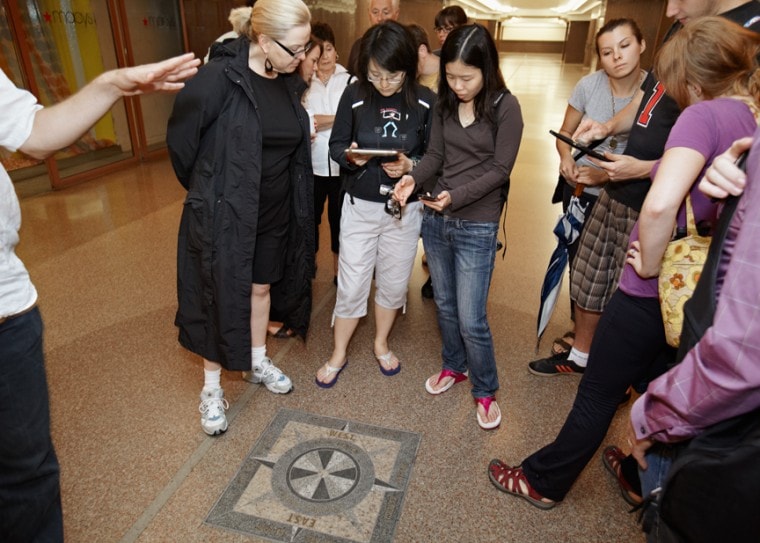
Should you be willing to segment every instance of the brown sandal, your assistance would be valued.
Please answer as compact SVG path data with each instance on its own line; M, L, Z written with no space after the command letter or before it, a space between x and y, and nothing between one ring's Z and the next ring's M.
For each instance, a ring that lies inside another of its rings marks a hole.
M564 354L568 352L572 349L574 343L575 335L574 331L568 331L560 338L554 338L551 351L552 355Z
M626 456L619 447L611 446L607 446L603 452L603 463L605 467L615 479L619 487L623 499L629 504L633 506L639 505L643 501L642 497L637 494L622 474L621 465Z
M545 510L551 509L556 506L557 502L552 501L548 501L531 487L521 467L511 467L496 459L492 459L489 465L488 471L491 482L501 491L523 498L536 507Z

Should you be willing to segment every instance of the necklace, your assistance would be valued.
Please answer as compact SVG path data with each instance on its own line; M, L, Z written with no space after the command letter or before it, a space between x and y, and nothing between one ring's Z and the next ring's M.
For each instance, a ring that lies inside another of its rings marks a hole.
M614 92L613 91L612 86L608 78L608 85L610 92L612 112L612 117L614 117L616 113ZM609 141L609 145L610 149L614 151L617 147L618 141L614 134ZM640 75L639 80L639 84L635 88L633 92L630 96L626 98L626 106L636 93L640 86L642 77Z

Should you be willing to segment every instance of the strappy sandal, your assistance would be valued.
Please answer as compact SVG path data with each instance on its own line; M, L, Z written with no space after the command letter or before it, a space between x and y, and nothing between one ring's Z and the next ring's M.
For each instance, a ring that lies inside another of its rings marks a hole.
M493 422L488 422L480 417L480 412L476 409L476 414L478 425L485 430L489 430L497 428L500 424L502 418L500 410L497 418ZM483 397L479 398L475 398L476 405L482 405L487 416L492 405L495 405L497 410L499 409L498 404L496 404L494 397Z
M443 369L438 375L438 376L434 383L430 382L435 377L428 378L425 383L425 387L428 393L435 395L440 394L450 389L455 384L465 380L468 378L467 372L461 373L446 369ZM437 390L433 387L437 385L446 377L451 377L453 380Z
M373 352L374 355L378 363L380 371L386 376L392 376L398 374L401 370L401 364L397 357L395 357L394 353L389 350L386 354L382 355L378 355ZM395 368L385 367L390 365L394 357L396 358L398 364Z
M348 359L341 367L337 368L329 365L329 361L324 364L327 369L327 377L333 374L336 374L330 381L324 382L320 381L317 376L315 378L315 382L319 387L324 388L330 388L334 386L337 382L341 372L343 371L348 364Z
M615 446L609 446L604 449L602 457L604 466L615 479L618 485L621 495L626 502L634 507L638 505L644 500L636 492L622 474L621 464L626 457L622 450Z
M489 478L496 488L506 493L514 495L523 498L536 507L545 510L549 510L556 506L557 502L551 501L547 501L531 487L521 467L511 467L497 459L493 459L489 464L488 470Z
M575 337L575 333L572 331L567 331L562 337L554 339L551 351L553 355L563 354L567 353L572 349Z

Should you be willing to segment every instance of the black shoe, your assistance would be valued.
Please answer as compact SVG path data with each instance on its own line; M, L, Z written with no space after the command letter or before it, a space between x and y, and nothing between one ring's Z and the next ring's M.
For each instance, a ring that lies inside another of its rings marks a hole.
M575 362L568 360L569 353L560 353L546 358L533 361L528 364L528 369L532 374L542 376L553 376L565 374L571 374L580 375L584 373L585 367L578 366Z
M421 288L421 294L423 298L432 299L434 298L434 292L431 278L429 278Z

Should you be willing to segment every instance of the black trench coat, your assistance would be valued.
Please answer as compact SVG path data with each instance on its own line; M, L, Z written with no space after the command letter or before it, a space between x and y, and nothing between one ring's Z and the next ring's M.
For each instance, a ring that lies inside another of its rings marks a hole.
M258 109L267 105L257 103L248 80L248 58L250 42L243 37L215 49L215 57L191 79L177 96L167 130L167 142L173 167L179 181L188 190L179 228L177 268L178 308L175 323L179 328L179 341L187 349L230 370L249 370L251 366L250 302L253 259L257 228L262 152L262 134ZM310 154L310 131L307 114L300 101L305 85L299 75L279 75L285 79L304 136L290 165L291 199L291 217L284 279L271 287L272 318L282 320L302 338L307 333L311 310L311 281L314 275L313 177Z

